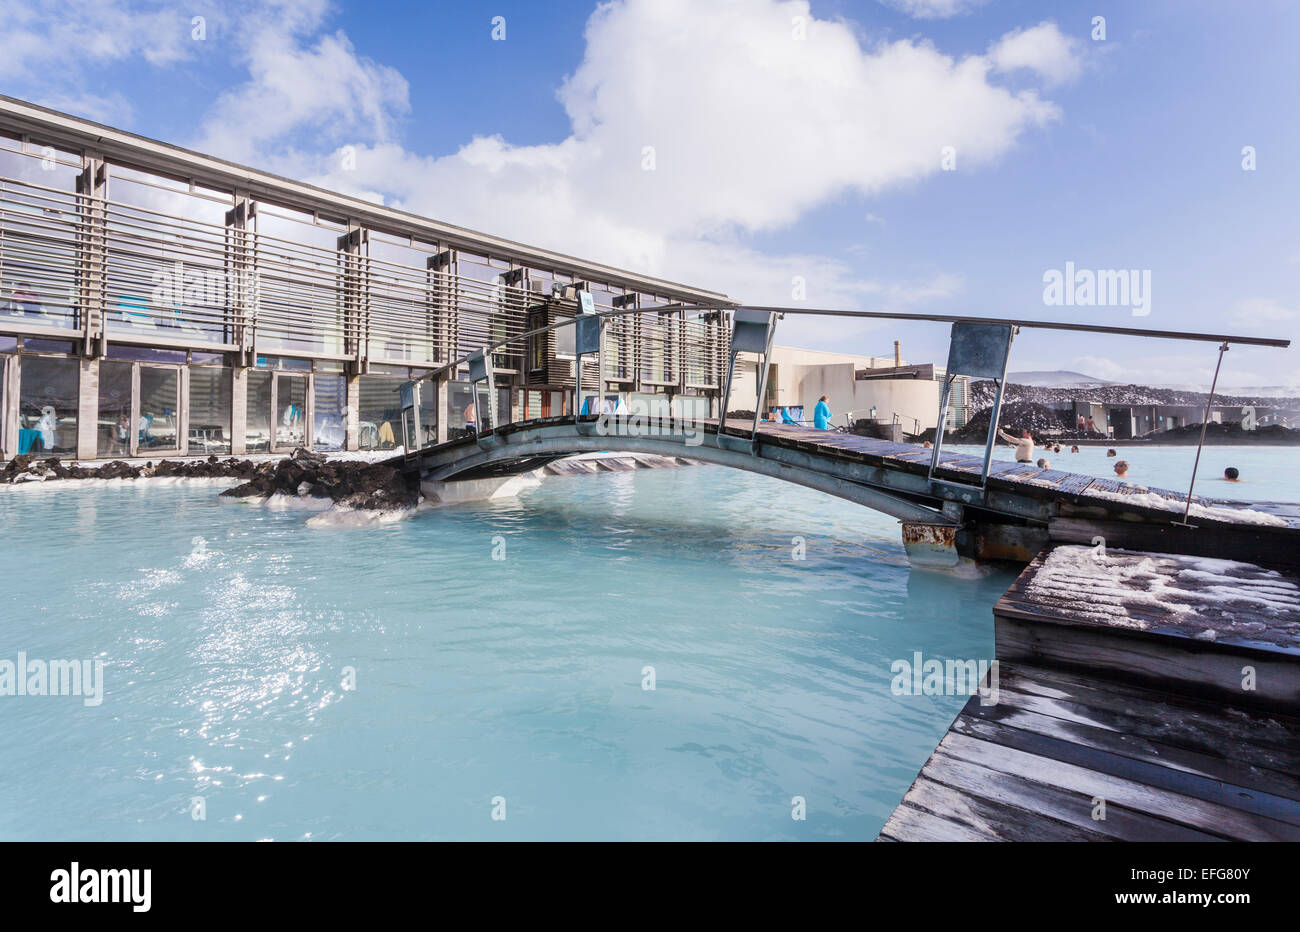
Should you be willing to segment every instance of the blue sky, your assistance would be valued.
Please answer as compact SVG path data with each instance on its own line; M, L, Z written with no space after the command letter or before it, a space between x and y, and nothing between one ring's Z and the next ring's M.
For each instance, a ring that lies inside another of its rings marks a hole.
M828 2L617 0L598 11L592 2L324 3L314 0L185 5L51 2L37 7L0 0L0 26L8 41L0 92L506 236L719 290L751 303L793 304L795 279L803 279L809 306L990 315L1300 337L1300 122L1299 5L1282 2L1010 2L962 0L836 0ZM1018 339L1012 369L1076 369L1104 378L1178 384L1207 383L1215 355L1211 346L1032 333ZM1150 315L1136 318L1129 308L1045 306L1043 274L1069 261L1077 268L1150 270ZM899 337L911 361L944 357L942 326L783 322L781 343L882 353ZM1224 364L1227 385L1299 385L1293 351L1233 349ZM1256 170L1242 171L1242 147L1255 148ZM955 149L955 171L942 170L944 145ZM491 38L495 16L505 17L505 41ZM193 39L192 16L204 15L204 40ZM1105 40L1093 39L1095 16L1105 16ZM355 168L341 168L344 146L356 153Z

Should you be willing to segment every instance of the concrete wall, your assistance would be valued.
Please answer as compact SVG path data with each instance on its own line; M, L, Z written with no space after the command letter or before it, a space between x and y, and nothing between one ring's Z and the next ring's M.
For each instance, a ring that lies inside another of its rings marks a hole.
M875 405L877 418L889 421L895 412L901 417L905 432L922 431L934 427L937 421L941 382L912 379L886 379L856 380L855 373L861 369L893 367L893 358L869 357L775 346L772 363L776 371L769 374L770 385L762 409L765 413L771 405L784 407L802 405L806 419L811 419L816 402L824 394L829 395L834 424L843 425L846 412L852 412L854 420L871 418L871 408ZM756 391L756 358L741 357L738 361L729 408L733 410L752 410Z

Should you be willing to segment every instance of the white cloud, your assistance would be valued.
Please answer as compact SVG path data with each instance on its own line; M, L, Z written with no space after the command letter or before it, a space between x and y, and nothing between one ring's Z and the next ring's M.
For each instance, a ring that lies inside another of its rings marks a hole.
M990 82L991 61L981 55L955 59L923 41L901 41L864 47L846 24L810 18L806 2L732 1L701 6L678 0L629 0L600 7L587 25L585 56L558 94L572 122L572 135L552 145L516 146L500 136L478 137L441 158L418 155L390 142L356 145L356 168L344 171L336 154L316 158L308 174L311 182L385 201L418 213L615 265L728 292L751 302L789 303L793 275L806 278L809 306L907 307L957 294L962 283L951 275L863 275L844 262L821 256L764 254L745 245L748 234L785 228L819 206L844 196L866 195L939 173L942 146L956 146L962 170L975 170L1004 156L1025 132L1056 120L1058 109L1031 90L1012 91ZM280 171L303 175L303 155L263 138L261 164L281 159ZM797 15L806 17L807 39L792 40L788 23ZM253 101L262 93L256 80L236 96ZM642 170L647 148L653 147L655 170ZM373 128L353 120L356 132L373 134Z
M1033 72L1052 85L1061 84L1076 79L1082 70L1082 44L1080 40L1064 35L1054 23L1044 22L1033 27L1009 33L992 46L989 56L995 69L1000 72L1010 72L1023 69Z
M142 7L115 0L53 0L37 5L27 0L0 0L0 23L4 24L4 53L0 57L0 79L25 79L38 88L42 83L58 85L85 73L86 68L141 58L153 66L170 65L187 57L192 52L190 13L155 3Z
M1239 299L1232 308L1232 316L1235 321L1247 324L1267 324L1300 319L1300 311L1293 307L1286 307L1273 298L1261 297Z
M357 56L351 43L342 32L320 38L311 48L300 47L295 36L278 32L257 30L245 53L251 79L220 96L205 119L198 147L242 162L256 159L268 145L277 145L292 136L297 144L333 144L356 135L385 141L393 136L394 120L409 108L407 82L396 70Z
M941 19L967 13L984 4L988 0L881 0L886 5L917 19Z
M789 303L792 276L806 278L809 305L901 308L949 297L961 289L961 281L936 269L871 272L826 256L764 253L749 246L751 234L782 230L823 205L922 181L940 171L941 149L955 147L960 171L974 171L1007 155L1025 133L1052 124L1060 110L1032 88L1008 89L992 78L1002 70L1025 68L1054 81L1069 70L1071 47L1049 23L1006 38L987 55L950 56L924 40L864 43L847 23L813 18L807 0L618 0L598 6L586 25L583 59L557 92L571 123L570 135L552 144L517 146L501 136L476 137L448 155L410 153L399 144L396 127L409 110L408 83L396 70L361 56L345 35L322 33L327 10L322 0L287 0L269 5L250 2L213 11L209 26L249 78L218 96L188 144L203 150L444 220L552 249L727 292L752 302ZM123 53L165 60L189 53L173 42L136 40ZM956 12L967 3L910 3L916 15ZM337 152L345 144L356 150L356 169L344 170ZM792 35L793 18L803 17L805 39ZM95 46L93 36L78 34L80 47ZM642 170L652 147L655 170Z

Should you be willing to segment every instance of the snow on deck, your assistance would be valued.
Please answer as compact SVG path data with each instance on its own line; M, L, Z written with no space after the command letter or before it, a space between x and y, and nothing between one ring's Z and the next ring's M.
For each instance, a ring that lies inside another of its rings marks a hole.
M1300 651L1300 577L1238 561L1184 555L1133 552L1113 548L1061 545L1035 559L999 603L999 608L1049 619L1180 635L1205 640L1265 645L1288 651Z

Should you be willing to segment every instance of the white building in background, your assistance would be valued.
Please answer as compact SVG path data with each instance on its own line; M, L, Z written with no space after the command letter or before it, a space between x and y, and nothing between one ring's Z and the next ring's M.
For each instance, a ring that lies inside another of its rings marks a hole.
M870 420L885 426L897 423L905 434L919 434L936 426L944 370L931 364L907 365L896 342L895 357L876 357L774 345L763 405L759 406L763 414L782 407L794 416L801 408L803 419L810 420L819 397L827 394L835 425L843 425L850 414L853 421ZM758 376L759 358L742 355L738 360L729 410L752 410ZM963 426L969 418L969 378L962 376L953 381L948 420L948 429Z

